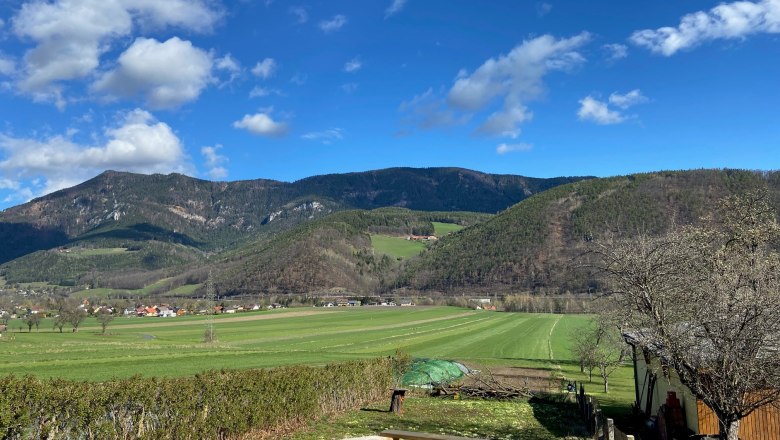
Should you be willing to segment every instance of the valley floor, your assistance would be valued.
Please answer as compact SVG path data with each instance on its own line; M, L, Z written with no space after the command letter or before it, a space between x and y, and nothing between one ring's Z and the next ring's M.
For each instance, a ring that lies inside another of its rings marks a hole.
M514 371L531 371L540 378L551 377L552 387L559 386L561 378L586 382L586 391L598 397L607 414L627 413L633 398L632 369L628 366L620 369L610 378L611 390L608 395L599 392L602 386L596 378L591 385L580 371L570 352L571 334L589 323L589 316L489 312L447 307L361 307L290 309L217 316L215 326L218 342L211 344L202 343L206 320L202 317L155 318L118 318L109 325L108 335L101 335L98 323L92 318L86 321L77 333L53 331L51 321L44 320L39 331L19 331L20 322L12 321L0 344L0 375L10 374L98 381L113 377L189 375L211 369L234 368L260 368L296 364L320 365L338 361L391 355L399 349L413 356L458 360L481 370L494 370L499 374ZM295 435L293 439L345 438L353 434L374 434L389 428L482 435L497 438L554 439L576 434L577 430L560 421L559 410L536 402L497 402L459 401L414 397L407 400L406 416L399 418L384 411L386 403L329 420L324 420Z

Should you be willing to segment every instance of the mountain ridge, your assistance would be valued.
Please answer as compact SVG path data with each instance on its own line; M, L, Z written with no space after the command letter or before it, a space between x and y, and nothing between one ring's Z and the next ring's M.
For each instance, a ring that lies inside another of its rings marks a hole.
M510 175L495 175L459 168L391 168L380 170L309 177L290 183L266 179L214 182L176 173L146 175L110 170L70 188L63 189L0 212L0 237L7 243L0 252L0 264L33 252L76 242L99 241L106 246L118 246L130 241L154 240L185 244L202 251L219 252L257 235L280 233L302 222L320 218L334 212L350 209L373 209L394 206L426 211L462 211L497 212L532 194L562 183L580 180L584 177L567 177L544 179Z

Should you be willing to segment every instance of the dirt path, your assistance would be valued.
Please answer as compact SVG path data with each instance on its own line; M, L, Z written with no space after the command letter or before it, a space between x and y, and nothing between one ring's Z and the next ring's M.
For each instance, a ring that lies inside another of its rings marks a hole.
M558 323L561 319L563 315L559 315L555 322L551 328L549 334L548 340L548 344L549 356L550 360L554 360L554 354L552 346L552 337L554 330Z
M291 312L279 314L266 314L247 316L240 316L215 319L215 324L253 321L262 320L279 319L293 317L307 316L317 314L326 314L337 313L334 311L301 311L299 312ZM167 319L174 320L176 318L158 318L158 321L154 321L156 318L138 318L146 321L143 323L111 326L111 330L116 330L136 328L165 327L172 327L194 325L202 325L205 321L195 321L191 320L172 322L168 322ZM80 330L97 329L101 327L95 326L88 327L80 327ZM166 319L166 322L157 322L161 319Z

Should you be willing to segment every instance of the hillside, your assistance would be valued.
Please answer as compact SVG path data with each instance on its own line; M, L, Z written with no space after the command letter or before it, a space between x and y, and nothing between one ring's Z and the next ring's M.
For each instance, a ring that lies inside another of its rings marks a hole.
M533 194L557 185L581 179L577 178L536 179L519 176L494 175L456 168L433 168L427 169L396 168L368 172L317 176L290 183L262 179L231 182L211 182L177 174L147 175L108 171L75 187L65 189L0 212L0 238L5 243L0 252L0 263L40 250L50 249L67 244L82 243L101 246L118 246L130 241L162 241L214 252L227 249L256 235L271 235L303 222L345 209L372 209L388 206L397 206L426 211L470 211L495 213Z
M699 170L695 171L663 172L582 181L554 188L524 200L489 221L468 228L433 246L406 268L397 283L418 289L461 290L561 292L567 290L580 292L599 287L587 272L576 268L589 240L598 240L609 234L619 237L629 237L641 231L652 234L665 231L674 223L680 224L695 223L703 216L711 213L716 201L726 195L757 187L768 187L775 206L780 207L780 172L764 173L733 170Z
M401 264L399 260L376 251L372 246L371 234L380 234L390 237L401 237L413 234L428 235L434 232L433 222L438 222L470 226L486 220L490 216L486 214L455 212L422 212L399 208L384 208L371 211L347 211L336 213L321 219L305 223L270 239L251 244L229 256L216 266L214 285L221 295L267 293L297 293L335 290L362 293L373 292L393 281Z
M174 277L170 286L203 283L208 272L204 265L206 261L221 260L220 254L234 255L235 249L250 243L267 243L274 237L300 224L348 209L373 209L386 206L405 206L427 211L441 210L495 212L544 189L581 178L536 179L519 176L494 175L456 168L433 168L427 169L395 168L368 172L317 176L290 183L262 179L231 182L212 182L176 174L146 175L109 171L74 187L65 189L0 212L0 264L0 273L9 283L46 282L52 284L132 289ZM128 251L101 255L101 249L124 249ZM298 280L295 285L305 285L306 280Z

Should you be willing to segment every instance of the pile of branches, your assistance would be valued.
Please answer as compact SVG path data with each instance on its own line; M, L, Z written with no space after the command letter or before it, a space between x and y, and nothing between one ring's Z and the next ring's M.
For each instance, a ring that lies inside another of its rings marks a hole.
M525 398L532 397L532 394L527 386L519 388L502 382L490 374L483 373L472 377L474 383L468 385L460 384L454 385L442 384L434 389L434 394L441 396L453 396L458 395L466 397L482 398L487 399L506 399Z

